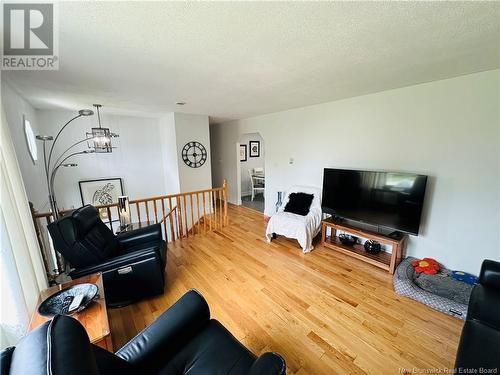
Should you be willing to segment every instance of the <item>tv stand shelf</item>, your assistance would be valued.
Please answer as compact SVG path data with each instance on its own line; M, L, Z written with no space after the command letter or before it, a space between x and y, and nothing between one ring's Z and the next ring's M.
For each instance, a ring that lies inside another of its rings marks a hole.
M347 255L361 260L367 263L374 265L387 271L392 275L400 262L408 240L408 235L402 235L398 240L381 234L357 228L352 226L327 219L322 221L322 245ZM342 244L337 236L337 231L342 231L360 237L376 241L384 245L388 245L392 246L392 253L382 251L377 254L370 254L366 252L363 245L357 244L350 246ZM331 236L326 236L327 228L331 228Z

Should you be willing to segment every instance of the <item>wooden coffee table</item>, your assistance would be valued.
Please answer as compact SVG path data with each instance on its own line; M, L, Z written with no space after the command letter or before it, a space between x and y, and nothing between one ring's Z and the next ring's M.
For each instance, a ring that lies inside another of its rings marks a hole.
M84 283L90 283L95 284L98 288L98 296L82 311L71 316L79 321L83 325L87 332L92 343L113 353L112 339L109 325L102 276L100 272L92 275L85 276L72 281L43 290L40 294L37 305L37 308L33 314L28 329L29 332L50 319L39 314L37 310L40 303L50 296L61 290L73 285Z

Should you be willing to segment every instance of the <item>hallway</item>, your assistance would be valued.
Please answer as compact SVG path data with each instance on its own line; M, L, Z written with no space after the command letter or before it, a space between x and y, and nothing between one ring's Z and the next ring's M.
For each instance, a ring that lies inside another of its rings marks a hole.
M251 196L242 196L241 201L242 199L242 206L253 209L255 210L263 213L265 208L264 195L262 194L257 194L254 198L253 202L251 199Z

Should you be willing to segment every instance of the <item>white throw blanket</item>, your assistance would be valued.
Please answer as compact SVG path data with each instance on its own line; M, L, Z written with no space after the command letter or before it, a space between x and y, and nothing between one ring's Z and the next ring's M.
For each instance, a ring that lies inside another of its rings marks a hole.
M286 193L283 203L276 214L271 217L267 225L266 234L267 241L271 243L273 233L296 239L299 243L304 253L310 252L313 248L312 243L313 238L320 232L321 228L322 213L321 206L321 191L319 188L307 186L292 186ZM314 195L311 205L309 213L305 216L284 212L284 209L289 200L289 194L294 193L301 192Z

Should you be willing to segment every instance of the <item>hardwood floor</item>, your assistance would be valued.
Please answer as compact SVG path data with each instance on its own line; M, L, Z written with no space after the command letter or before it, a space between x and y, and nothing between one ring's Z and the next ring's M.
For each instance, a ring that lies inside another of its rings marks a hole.
M297 242L280 237L269 245L264 238L265 224L261 213L241 207L229 206L230 225L222 230L169 244L167 268L167 284L165 294L124 308L109 310L111 329L116 350L171 305L190 288L197 288L208 301L212 316L220 321L245 345L256 354L267 351L276 351L285 357L289 374L399 374L401 368L449 368L453 366L459 337L463 322L430 309L423 305L394 293L391 276L385 271L317 245L314 251L308 254L302 254Z

